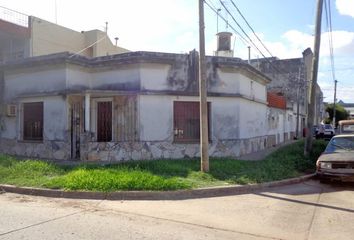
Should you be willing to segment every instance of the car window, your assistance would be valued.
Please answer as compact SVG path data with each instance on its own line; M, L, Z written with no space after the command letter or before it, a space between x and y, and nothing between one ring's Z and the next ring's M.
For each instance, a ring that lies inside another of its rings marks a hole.
M325 150L326 153L340 152L347 151L354 151L354 136L349 136L351 137L342 137L332 138L330 142L328 144Z
M325 129L332 129L332 126L330 125L325 125Z
M346 132L354 132L354 125L343 125L342 130Z

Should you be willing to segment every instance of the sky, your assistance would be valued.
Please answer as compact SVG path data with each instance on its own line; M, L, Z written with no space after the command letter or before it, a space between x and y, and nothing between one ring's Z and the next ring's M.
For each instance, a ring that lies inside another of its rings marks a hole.
M119 37L118 45L133 51L147 51L183 53L199 48L199 39L198 0L103 0L99 1L77 0L0 0L0 6L9 8L28 15L32 15L64 26L79 31L97 29L104 30L106 21L108 24L108 33L114 44L114 37ZM223 0L226 10L219 0L205 0L216 9L220 9L220 17L205 4L205 30L206 54L212 55L216 48L216 30L243 33L236 24L235 19L261 52L251 45L251 58L258 58L274 56L283 59L301 57L304 50L309 47L313 50L314 40L314 30L316 7L316 0ZM330 0L332 29L332 34L335 72L334 77L338 80L337 91L337 99L349 103L354 103L354 0ZM328 27L325 12L323 11L322 31L318 82L324 94L324 101L333 103L334 89L334 80L331 68ZM251 43L246 43L235 33L233 40L234 56L239 58L248 59L247 47ZM270 53L264 48L240 16L233 4L237 6L258 37L268 49ZM233 27L227 26L225 20ZM231 14L227 13L226 9L230 11Z

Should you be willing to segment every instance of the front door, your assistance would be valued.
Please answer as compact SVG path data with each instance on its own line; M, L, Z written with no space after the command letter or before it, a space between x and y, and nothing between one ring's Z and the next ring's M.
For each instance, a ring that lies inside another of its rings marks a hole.
M112 103L111 101L108 101L104 102L97 102L97 141L100 142L108 142L112 140Z

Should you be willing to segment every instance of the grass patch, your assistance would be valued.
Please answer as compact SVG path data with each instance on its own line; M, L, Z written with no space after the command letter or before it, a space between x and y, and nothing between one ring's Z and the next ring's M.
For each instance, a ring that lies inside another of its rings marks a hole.
M198 159L178 160L163 160L128 162L103 166L90 164L85 164L77 166L62 166L47 162L36 160L20 160L4 155L0 155L0 183L21 186L46 187L56 189L94 191L102 191L106 192L124 190L173 190L232 184L245 184L265 182L295 177L315 170L315 162L327 143L320 140L314 142L314 152L307 159L303 155L303 141L298 142L281 148L261 161L243 161L231 159L210 159L210 173L199 173L200 163Z

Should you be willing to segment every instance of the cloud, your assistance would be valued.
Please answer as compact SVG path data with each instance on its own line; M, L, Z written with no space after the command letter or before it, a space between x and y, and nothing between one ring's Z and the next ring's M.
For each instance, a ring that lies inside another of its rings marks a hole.
M341 15L345 15L350 16L354 18L354 0L336 0L336 7L338 11Z

